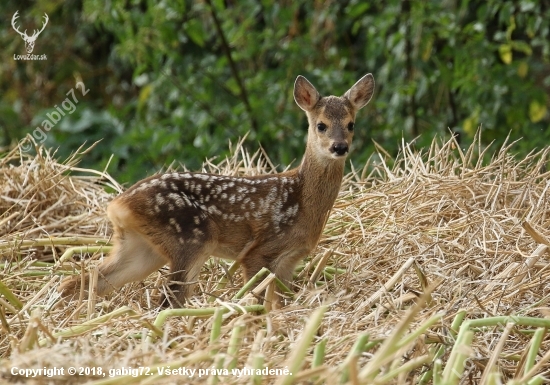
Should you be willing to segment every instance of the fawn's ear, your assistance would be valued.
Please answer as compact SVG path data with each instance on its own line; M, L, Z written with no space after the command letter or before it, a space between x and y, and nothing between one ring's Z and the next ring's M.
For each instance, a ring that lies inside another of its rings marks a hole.
M314 106L316 105L320 98L319 94L313 85L303 76L299 75L296 79L294 87L294 98L296 102L301 109L305 111L311 111Z
M356 82L344 95L352 104L356 111L365 106L371 99L374 92L375 83L372 74L369 73Z

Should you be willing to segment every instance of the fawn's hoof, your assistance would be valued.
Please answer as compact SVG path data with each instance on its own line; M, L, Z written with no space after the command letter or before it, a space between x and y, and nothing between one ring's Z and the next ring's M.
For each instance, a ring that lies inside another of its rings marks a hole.
M158 303L160 307L165 309L170 308L184 308L187 301L186 299L178 298L177 296L173 295L167 295L163 293L160 298Z

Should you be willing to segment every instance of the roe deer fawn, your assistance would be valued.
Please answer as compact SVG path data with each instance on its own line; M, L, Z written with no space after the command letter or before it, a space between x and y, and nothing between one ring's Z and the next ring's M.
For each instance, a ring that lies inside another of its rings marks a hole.
M369 102L374 92L374 80L372 74L366 74L341 97L332 96L322 97L306 78L298 75L294 87L294 99L307 116L309 124L305 154L299 167L279 174L242 177L236 177L198 173L177 172L149 177L137 183L112 201L107 208L107 214L114 227L114 247L110 254L99 266L97 294L103 295L132 281L142 280L166 264L170 265L170 289L181 306L192 293L191 282L197 280L201 267L210 256L232 259L240 262L244 269L244 280L248 280L262 268L266 267L285 283L289 284L296 264L316 247L328 215L340 190L346 157L352 141L356 112ZM64 279L59 289L65 295L78 291L81 284L81 276ZM168 298L163 298L161 304L168 305Z

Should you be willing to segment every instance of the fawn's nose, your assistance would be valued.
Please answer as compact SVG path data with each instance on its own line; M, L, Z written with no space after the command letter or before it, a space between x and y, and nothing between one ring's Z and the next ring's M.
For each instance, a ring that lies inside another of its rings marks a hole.
M333 143L331 147L330 148L330 152L339 156L345 155L348 151L349 149L347 143L341 142L336 142L338 143Z

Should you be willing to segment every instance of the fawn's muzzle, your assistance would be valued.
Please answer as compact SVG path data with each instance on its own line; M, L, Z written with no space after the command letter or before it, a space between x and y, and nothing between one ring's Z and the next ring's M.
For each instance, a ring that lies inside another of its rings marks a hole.
M330 148L330 152L339 156L345 155L348 152L349 148L347 144L348 143L344 143L340 142L341 143L334 143Z

